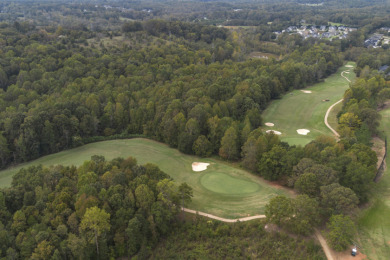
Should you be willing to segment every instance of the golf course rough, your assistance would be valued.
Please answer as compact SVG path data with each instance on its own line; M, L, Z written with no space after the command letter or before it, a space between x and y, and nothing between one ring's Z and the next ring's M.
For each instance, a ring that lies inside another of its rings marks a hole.
M329 107L334 103L342 98L345 92L349 87L349 83L346 78L353 81L356 75L350 67L356 64L350 61L347 65L348 67L342 66L338 71L327 78L322 82L314 85L303 90L293 90L288 94L284 95L281 99L272 101L270 105L266 108L262 114L264 122L273 122L277 128L273 127L264 126L264 130L269 130L274 129L282 133L281 140L287 142L291 145L305 145L320 135L332 135L332 132L327 127L324 122L324 117ZM296 129L306 129L311 132L306 135L301 135L297 133ZM351 72L342 76L341 73L347 70ZM338 114L333 112L329 114L334 117ZM329 122L332 122L336 119L328 118ZM341 107L333 108L334 109L340 109ZM330 102L324 102L325 100Z
M234 167L221 161L214 159L205 159L183 154L167 145L147 139L140 138L132 139L115 140L92 143L76 148L39 158L39 159L6 170L0 171L0 186L5 187L10 186L14 174L24 167L41 164L45 166L56 165L61 164L67 166L73 165L80 166L85 161L90 159L92 155L102 155L108 160L118 157L126 158L130 156L136 158L139 164L154 163L163 171L172 177L178 185L185 182L192 187L194 196L191 204L186 207L196 210L201 211L225 218L236 218L264 214L264 207L273 196L280 195L288 195L288 192L284 189L273 187L259 177L239 168ZM192 162L201 162L210 164L205 171L198 172L192 170Z

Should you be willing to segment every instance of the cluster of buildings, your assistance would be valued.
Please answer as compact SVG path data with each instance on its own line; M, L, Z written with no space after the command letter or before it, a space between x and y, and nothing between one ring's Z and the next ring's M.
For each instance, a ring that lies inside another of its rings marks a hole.
M366 40L365 39L364 46L367 48L379 48L383 46L384 45L389 45L390 41L390 37L383 36L385 35L383 34L375 33ZM390 27L389 30L387 31L390 31Z
M343 26L327 26L323 25L319 26L313 26L301 26L300 27L294 26L290 26L286 29L281 31L282 32L273 32L277 35L278 35L285 32L288 33L295 33L300 35L305 38L309 38L309 37L322 39L323 38L331 39L336 38L342 39L346 38L349 32L355 31L358 29L356 28L351 28Z
M371 48L369 47L375 48L379 48L380 46L381 48L380 43L383 38L383 34L375 34L371 36L366 40L365 39L364 46L367 48Z

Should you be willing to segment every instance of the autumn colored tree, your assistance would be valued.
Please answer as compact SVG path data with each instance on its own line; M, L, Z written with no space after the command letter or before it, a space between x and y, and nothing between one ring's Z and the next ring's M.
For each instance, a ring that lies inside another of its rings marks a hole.
M110 230L110 214L99 208L95 206L94 207L88 208L85 213L81 221L80 226L80 232L84 232L88 241L93 243L94 242L96 246L96 252L99 259L99 238L105 234L106 232Z

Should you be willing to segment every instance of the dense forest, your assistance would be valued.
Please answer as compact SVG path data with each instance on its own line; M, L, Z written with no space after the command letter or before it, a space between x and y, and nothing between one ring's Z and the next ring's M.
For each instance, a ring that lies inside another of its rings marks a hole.
M32 167L21 171L14 177L11 188L0 191L0 255L13 259L106 259L110 257L131 256L140 251L140 259L144 251L148 252L148 248L155 245L160 237L170 231L170 224L180 210L182 206L191 200L192 190L185 182L179 186L172 181L168 175L159 170L157 166L150 164L139 166L134 158L118 158L108 162L102 156L93 156L91 160L86 162L79 168L58 166L50 168Z
M2 52L0 73L3 90L0 94L0 125L1 167L37 158L43 155L84 144L95 136L141 134L167 143L183 152L204 155L219 151L223 137L228 129L237 137L230 141L236 142L235 148L227 154L221 153L224 158L235 159L239 157L241 146L250 132L261 125L260 113L271 99L277 98L288 90L300 88L319 81L333 72L343 63L336 47L324 43L299 46L282 60L250 60L242 62L233 62L239 47L225 29L215 29L202 26L192 28L187 24L163 22L152 20L144 23L145 31L127 32L123 36L129 43L123 46L109 46L89 44L84 38L89 33L59 28L53 33L11 24L2 24L0 32L5 40Z
M354 219L359 206L368 201L376 170L377 157L370 147L372 137L378 135L379 115L378 110L390 96L389 75L377 70L384 65L390 65L390 57L385 48L369 49L363 47L364 39L379 28L390 25L383 2L363 1L325 1L322 6L315 2L291 1L282 6L278 1L263 1L256 3L181 2L176 4L161 2L96 3L28 2L1 2L0 8L0 169L88 143L101 140L142 136L163 142L185 153L204 157L215 156L234 162L267 180L274 181L295 190L297 196L290 198L283 196L272 198L266 208L267 220L229 225L180 214L180 207L190 202L193 190L186 183L177 183L153 164L138 165L134 158L108 160L96 155L79 168L59 166L47 168L40 166L24 169L15 175L11 187L0 189L0 257L6 259L102 259L126 257L151 258L175 258L179 250L188 258L216 258L323 259L320 248L309 239L315 227L326 226L328 242L337 250L342 250L350 244L354 231ZM343 108L338 115L341 140L337 141L332 137L321 136L305 146L290 146L275 135L263 133L261 113L270 102L295 89L300 89L321 81L336 71L347 60L357 61L355 71L359 77L344 94ZM291 25L299 25L304 21L309 24L340 23L359 28L345 39L305 39L298 35L284 33L277 37L273 32ZM260 59L249 56L254 50L271 54L273 58ZM281 232L270 232L263 229L266 222L281 228ZM240 25L231 29L221 25Z

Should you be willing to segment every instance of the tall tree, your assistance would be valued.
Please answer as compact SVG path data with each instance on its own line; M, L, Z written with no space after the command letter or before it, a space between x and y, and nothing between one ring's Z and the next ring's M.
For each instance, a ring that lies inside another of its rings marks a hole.
M238 158L239 154L238 145L239 143L237 131L235 127L231 126L231 127L227 129L221 141L221 146L219 150L219 155L223 158L229 160L234 160Z
M352 242L352 238L356 231L356 228L353 222L349 216L339 215L333 215L327 224L327 227L329 230L327 237L330 244L336 251L342 251L346 249Z
M110 230L110 214L103 209L99 208L95 206L94 207L88 208L85 213L81 221L80 226L80 231L86 233L87 239L91 242L95 242L97 253L99 259L99 237L103 236L106 232Z
M191 187L185 182L179 186L179 190L178 190L181 203L181 207L185 207L191 200L191 199L193 196L193 191Z

